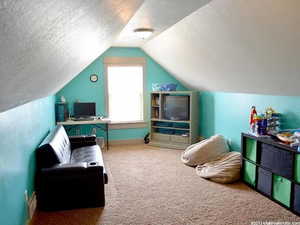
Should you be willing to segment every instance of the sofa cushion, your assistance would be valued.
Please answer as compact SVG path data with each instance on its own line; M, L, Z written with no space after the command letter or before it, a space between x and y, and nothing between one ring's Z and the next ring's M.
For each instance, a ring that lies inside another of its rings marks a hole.
M75 149L72 151L71 160L70 162L72 163L83 162L88 162L86 163L93 162L97 162L101 161L101 151L98 145L94 145L92 146L87 146Z
M71 147L69 139L66 133L64 128L60 125L51 131L41 144L37 150L37 158L38 168L47 168L59 163L68 163L70 162L71 154Z
M54 134L50 142L49 143L55 152L56 156L57 155L59 162L60 163L68 163L70 162L71 154L71 145L67 134L63 126L57 126L57 130Z
M98 145L95 145L91 146L87 146L75 149L72 151L71 160L70 162L73 163L87 162L88 164L93 162L97 162L99 164L97 165L103 166L104 180L105 183L108 183L108 177L105 168L101 151L100 147Z

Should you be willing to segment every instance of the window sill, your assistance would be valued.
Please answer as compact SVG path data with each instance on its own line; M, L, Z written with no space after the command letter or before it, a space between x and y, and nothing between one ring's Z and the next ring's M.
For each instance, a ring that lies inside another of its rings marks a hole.
M112 121L109 125L109 129L123 129L140 128L144 128L148 126L148 123L144 121L132 121L128 122L120 121Z

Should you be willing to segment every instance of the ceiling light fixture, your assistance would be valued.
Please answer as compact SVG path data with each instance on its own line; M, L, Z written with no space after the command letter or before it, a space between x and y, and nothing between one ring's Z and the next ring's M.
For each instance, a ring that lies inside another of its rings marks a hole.
M134 31L138 37L142 39L146 39L150 37L153 34L154 30L155 29L147 28L138 28L134 30Z

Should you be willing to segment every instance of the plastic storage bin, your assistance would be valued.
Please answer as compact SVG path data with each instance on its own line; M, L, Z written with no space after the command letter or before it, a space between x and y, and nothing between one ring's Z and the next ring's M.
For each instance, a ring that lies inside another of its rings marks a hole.
M257 144L256 140L250 139L251 138L246 138L246 146L245 153L244 153L246 158L255 162L257 161Z
M294 184L294 203L293 201L294 210L298 213L300 213L300 185L296 184Z
M175 129L174 134L179 135L189 136L189 131L183 130L176 130Z
M271 197L272 183L272 173L262 168L258 168L258 176L257 185L257 189L263 193Z
M300 154L296 154L295 157L295 166L294 170L295 174L295 181L299 183L300 183Z
M267 168L273 170L271 171L281 176L283 176L289 179L292 179L293 165L293 157L292 152L280 149L272 145L266 144L263 143L261 147L261 165Z
M256 165L245 160L244 159L243 170L243 180L249 184L253 186L255 186L256 182Z
M173 127L173 123L171 122L154 122L153 126L154 124L154 126L167 127Z
M161 128L157 128L157 132L159 133L166 134L174 134L174 130L170 129Z
M291 181L280 176L273 174L273 198L278 201L280 202L284 205L288 207L290 207L291 188Z
M176 91L177 86L178 85L173 83L169 83L167 84L162 84L161 86L161 90L164 91Z
M152 83L152 91L161 91L161 85L157 83Z
M187 123L173 123L173 127L176 128L178 128L189 129L189 124Z
M176 91L177 85L178 84L170 83L164 84L152 83L152 91Z

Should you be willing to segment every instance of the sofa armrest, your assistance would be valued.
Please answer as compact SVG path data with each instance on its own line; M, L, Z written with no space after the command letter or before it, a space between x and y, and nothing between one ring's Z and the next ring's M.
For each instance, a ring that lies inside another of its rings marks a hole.
M94 165L84 162L80 162L82 163L58 164L50 168L44 168L39 171L37 177L36 189L37 193L38 207L43 210L54 210L75 208L82 207L99 207L104 206L105 202L104 185L104 180L103 167L98 164Z
M76 136L69 136L70 141L95 141L96 139L96 135L80 135Z
M71 144L71 148L73 151L73 149L82 147L87 146L96 145L96 135L81 135L79 136L69 136L69 139Z
M58 177L65 177L71 176L71 177L76 179L76 177L81 178L81 177L93 175L98 177L103 174L103 166L100 165L96 163L95 165L90 163L84 162L80 162L76 163L65 163L57 164L54 166L50 168L45 168L41 169L40 174L41 178L45 177L47 180Z

